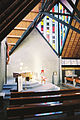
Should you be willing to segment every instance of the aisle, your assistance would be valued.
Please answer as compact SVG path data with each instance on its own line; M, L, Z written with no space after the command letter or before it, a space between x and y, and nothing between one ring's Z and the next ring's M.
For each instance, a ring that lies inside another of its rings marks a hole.
M40 91L46 91L51 90L55 91L56 90L60 90L60 87L57 86L53 84L48 82L49 83L44 84L38 83L38 85L34 87L33 87L30 89L22 90L25 91L37 91L35 92Z

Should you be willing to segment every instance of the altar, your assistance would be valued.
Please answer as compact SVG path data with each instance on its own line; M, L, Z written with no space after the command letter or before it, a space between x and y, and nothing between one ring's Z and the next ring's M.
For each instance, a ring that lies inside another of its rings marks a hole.
M17 90L18 92L22 90L23 88L23 81L25 84L24 89L27 89L26 84L27 84L27 80L28 82L31 78L32 80L32 77L33 73L29 72L22 72L20 73L13 73L13 77L15 78L15 82L17 83Z

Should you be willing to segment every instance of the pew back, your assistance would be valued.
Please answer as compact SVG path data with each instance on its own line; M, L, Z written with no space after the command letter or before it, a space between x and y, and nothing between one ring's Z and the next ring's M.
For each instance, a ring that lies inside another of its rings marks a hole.
M22 97L36 96L42 96L53 95L64 94L73 93L80 92L80 88L75 88L77 89L64 89L56 91L52 91L38 92L31 91L25 92L11 92L11 98Z
M10 103L10 105L7 109L7 115L8 119L14 119L18 118L22 119L20 118L25 118L25 117L27 118L39 116L40 117L41 113L43 117L44 116L48 115L44 113L48 113L50 116L52 112L55 116L56 112L59 116L59 114L65 114L69 115L67 116L72 115L76 112L74 111L79 111L80 109L80 89L68 89L64 90L60 90L53 92L55 91L41 92L19 92L19 93L17 92L11 93L14 94L18 97L13 98L15 97L9 99Z
M16 98L12 98L8 99L10 100L10 105L15 105L13 106L18 105L30 104L35 103L39 103L52 102L58 102L56 101L63 102L65 100L70 100L75 99L73 100L78 99L80 99L80 94L77 94L73 93L75 94L70 94L56 95L42 96L26 97Z
M61 114L61 110L63 114L64 113L67 113L68 114L72 113L73 115L74 111L78 111L80 108L80 100L73 100L71 101L66 101L68 102L64 101L65 102L61 103L56 104L58 103L54 104L33 104L29 105L28 103L27 107L25 104L23 107L19 106L20 107L7 108L7 114L9 119L16 118L16 117L19 118L19 117L22 118L23 116L23 118L27 117L28 118L32 116L32 117L37 116L41 115L40 114L53 112L57 112L57 114ZM46 117L46 114L45 115Z

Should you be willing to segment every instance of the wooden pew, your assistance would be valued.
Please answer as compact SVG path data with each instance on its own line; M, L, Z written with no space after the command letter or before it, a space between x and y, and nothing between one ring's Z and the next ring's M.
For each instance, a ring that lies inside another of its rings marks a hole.
M10 105L7 109L7 115L8 119L14 120L14 119L18 118L20 119L25 118L36 117L36 114L39 114L39 118L41 113L46 113L46 111L49 115L50 112L58 112L57 114L59 115L61 110L63 112L60 114L65 114L65 113L69 115L73 115L76 110L80 110L80 89L66 89L64 90L53 91L43 92L14 92L15 94L11 93L16 96L15 98L11 98L9 99L10 101ZM57 113L53 113L55 114ZM46 114L45 115L46 117Z
M65 100L70 100L75 99L73 100L78 99L80 99L80 93L78 94L70 94L56 95L45 96L41 96L27 97L16 98L12 98L8 99L10 100L10 105L14 105L13 106L17 105L21 105L35 103L41 103L50 102L54 102L58 101L63 102Z
M75 79L71 77L65 77L65 83L66 85L69 81L69 83L74 85L75 88Z
M27 117L28 118L32 117L36 117L36 114L39 114L39 117L41 113L46 113L55 112L59 112L62 111L62 113L65 113L69 115L70 114L72 114L76 111L80 110L80 99L77 100L63 101L63 103L53 104L30 104L18 107L15 107L7 108L7 113L8 119L23 118ZM60 113L56 113L58 114ZM45 115L46 117L46 114Z
M75 81L76 83L80 83L80 79L78 78L76 78Z
M75 88L77 89L64 89L56 91L52 91L38 92L29 91L27 92L11 92L11 98L22 97L36 96L40 96L53 95L64 94L73 93L80 92L80 88Z
M71 77L66 77L66 80L71 81L73 81L73 78Z
M80 84L80 79L76 77L75 78L69 77L65 77L65 83L66 85L67 81L69 81L73 82L74 87L75 87L77 82L78 83Z
M0 96L0 112L2 110L4 105L3 100L3 96Z

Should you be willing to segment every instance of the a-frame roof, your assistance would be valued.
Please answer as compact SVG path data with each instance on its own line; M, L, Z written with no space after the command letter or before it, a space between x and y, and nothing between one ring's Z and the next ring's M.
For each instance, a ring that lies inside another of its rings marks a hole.
M0 34L1 38L0 36L0 41L17 25L22 19L25 15L29 13L40 1L40 0L31 0L27 1L29 0L24 0L24 2L17 0L11 0L13 1L9 0L5 2L9 3L7 5L2 1L4 0L1 0L0 5L5 4L5 5L4 9L3 7L0 14L1 22L0 20L1 28L0 26L1 31ZM80 6L79 8L80 4L80 0L75 1L78 3L76 8L76 4L74 4L68 0L66 0L73 9L74 11L74 16L71 12L72 21L69 30L68 28L68 33L66 41L64 45L62 53L62 57L76 58L80 58L79 47L80 49L80 32L79 34L80 30ZM16 45L14 46L12 51L11 54L14 51L21 42L31 31L39 21L44 15L39 12L39 13L32 23L31 26L30 25L24 35L20 38ZM58 2L62 2L63 0L58 1L54 0L41 0L41 4L42 2L43 6L40 10L44 11L45 10L47 11ZM11 11L12 10L13 15L11 18ZM73 28L74 30L71 29L71 26L75 27ZM13 17L15 14L15 19L13 19ZM15 7L13 10L13 4ZM17 11L17 9L18 7L19 9L19 11ZM78 32L77 34L76 27L78 31ZM68 10L67 6L63 5L67 8ZM20 9L21 5L22 7L22 9ZM6 14L4 13L10 13L8 14L4 15ZM27 12L24 11L28 10L27 11ZM4 18L7 17L6 19ZM33 6L32 4L33 2ZM14 11L15 8L15 12ZM24 12L24 16L23 14ZM4 26L5 24L5 28Z
M74 31L71 29L70 29L67 36L65 44L63 50L62 55L63 59L64 57L67 58L80 58L80 33L78 33ZM73 19L71 25L74 26L74 27L79 29L80 31L80 19L79 17L79 22L75 19ZM77 7L77 8L80 14L80 0L79 1ZM76 13L75 14L76 16Z
M33 9L40 1L41 0L5 0L7 1L1 0L0 3L0 10L1 8L0 13L0 41L2 41L6 35L8 35L19 22Z

